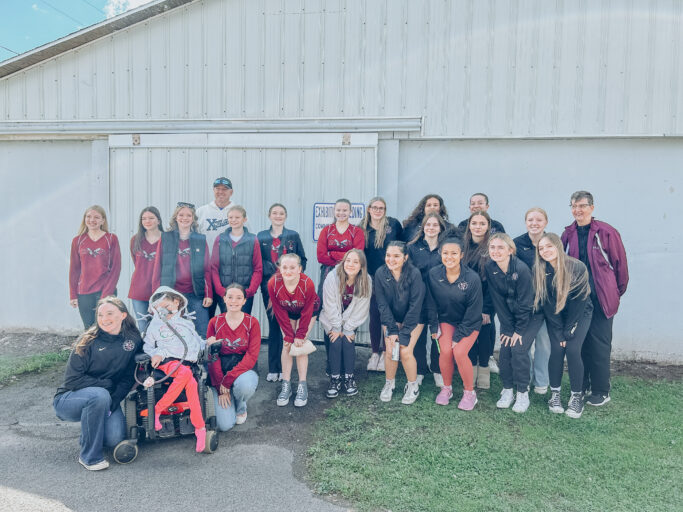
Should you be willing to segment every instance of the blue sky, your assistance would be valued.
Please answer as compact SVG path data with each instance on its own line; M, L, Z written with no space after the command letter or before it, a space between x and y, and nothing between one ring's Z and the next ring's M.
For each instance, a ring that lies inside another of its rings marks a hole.
M151 0L0 0L0 62L62 37L121 13L149 2Z

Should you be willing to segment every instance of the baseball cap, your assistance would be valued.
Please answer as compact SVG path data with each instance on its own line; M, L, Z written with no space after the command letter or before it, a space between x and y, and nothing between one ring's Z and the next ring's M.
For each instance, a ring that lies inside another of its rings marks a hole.
M213 187L215 187L221 185L225 186L231 189L232 189L232 185L231 180L225 177L218 177L213 183Z

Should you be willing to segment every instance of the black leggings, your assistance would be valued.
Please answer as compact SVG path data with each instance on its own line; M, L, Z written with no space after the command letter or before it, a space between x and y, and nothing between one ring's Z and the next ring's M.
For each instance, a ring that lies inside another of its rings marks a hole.
M273 313L272 308L268 310L269 297L267 283L268 280L264 280L261 284L261 294L266 312L269 326L268 343L268 373L282 373L281 360L281 355L283 343L282 333L279 325Z
M590 326L592 315L592 305L589 300L584 311L579 319L573 338L567 342L565 347L560 347L560 342L563 341L562 331L550 323L547 323L551 345L551 352L548 365L549 371L549 379L551 388L559 388L561 384L564 367L564 360L566 355L571 391L574 392L581 392L583 387L583 381L584 367L581 355L582 346L587 332Z
M339 376L343 372L353 374L355 365L355 341L349 340L345 335L341 335L333 343L325 332L325 341L328 345L328 356L329 372L331 376Z
M495 342L495 330L494 316L492 313L491 318L491 323L484 325L483 323L478 337L468 354L473 366L488 367L490 357L493 353Z
M417 363L417 373L420 375L426 375L430 373L430 369L434 373L440 373L439 362L439 358L440 354L438 346L438 341L431 338L431 336L428 337L428 326L425 325L420 334L414 347L413 354ZM428 341L431 341L430 363L428 367L427 363L427 345Z

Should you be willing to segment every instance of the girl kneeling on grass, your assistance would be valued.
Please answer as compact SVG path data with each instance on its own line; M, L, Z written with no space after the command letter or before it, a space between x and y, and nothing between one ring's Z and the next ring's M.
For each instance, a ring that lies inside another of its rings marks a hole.
M428 275L427 298L428 304L427 309L432 337L439 340L440 357L439 362L445 384L436 398L436 404L447 406L452 396L452 379L454 368L454 358L463 382L464 393L457 407L463 410L472 410L478 401L474 387L473 367L468 354L478 336L482 321L482 308L483 300L481 283L478 273L461 263L463 256L463 242L454 238L448 238L441 243L441 254L442 264L431 269Z
M226 288L224 299L227 311L210 320L207 333L207 344L220 343L219 356L212 356L208 368L212 384L218 393L214 398L218 430L227 431L236 424L244 424L247 418L247 402L255 393L258 382L258 375L255 370L261 345L261 336L260 325L256 319L242 310L247 299L243 286L233 283Z
M268 292L273 313L283 334L283 346L281 354L282 376L282 386L276 402L279 407L288 405L292 392L292 388L290 382L294 356L290 355L291 346L302 347L315 321L314 311L319 308L319 301L313 281L303 273L300 258L296 253L288 253L281 256L279 262L279 271L268 281ZM307 404L308 396L307 382L308 354L301 354L296 356L296 361L299 380L294 405L301 408Z
M538 242L534 274L535 294L534 307L542 308L547 324L551 342L551 352L549 362L549 373L551 392L551 397L548 402L551 413L564 413L560 395L565 355L566 355L571 391L571 397L565 414L572 418L580 418L583 410L582 388L584 367L581 356L582 345L591 322L593 307L590 298L590 286L587 268L582 262L565 254L560 238L555 233L547 233Z
M389 243L385 257L385 264L377 270L375 282L377 300L382 326L385 331L385 340L386 350L385 354L386 382L380 394L380 400L387 402L391 400L394 387L399 357L402 363L407 379L402 400L402 404L413 404L419 395L419 385L417 381L417 365L413 351L424 325L419 323L425 294L425 286L419 270L409 262L405 243L394 241ZM396 344L398 344L398 358L394 357Z
M326 395L329 399L337 397L343 385L347 396L353 396L359 392L354 378L355 356L355 332L368 317L372 292L372 278L368 275L365 255L360 249L352 249L346 253L335 269L326 276L323 286L323 306L320 316L320 322L324 329L326 341L328 345L328 365L330 369L330 384ZM342 384L342 368L345 372Z
M109 465L103 454L104 445L113 448L124 439L126 430L124 416L119 404L134 385L135 356L140 350L142 342L135 322L120 299L109 296L99 300L95 309L96 322L79 337L69 358L65 371L64 382L55 395L53 405L57 417L64 421L81 422L79 463L86 469L93 471L106 469Z
M187 316L188 301L182 294L171 288L162 286L155 291L150 300L153 317L145 334L143 351L151 356L151 366L162 371L167 375L172 374L172 381L165 393L155 406L155 430L162 430L160 415L173 403L184 389L190 406L190 420L195 429L196 443L196 452L203 452L205 447L206 430L198 394L198 385L188 364L197 362L199 355L205 343L195 330L194 324ZM155 384L151 375L142 384L147 388ZM168 327L171 326L182 336L185 343ZM184 359L183 365L179 362Z
M505 233L496 233L491 236L488 246L490 260L485 263L485 273L494 307L500 321L501 343L499 360L500 374L503 385L501 397L496 404L498 408L508 408L514 401L513 412L524 413L529 405L528 391L530 379L530 366L529 351L543 320L542 314L533 315L534 292L532 276L528 266L516 256L516 247L511 238ZM513 388L516 387L516 401Z

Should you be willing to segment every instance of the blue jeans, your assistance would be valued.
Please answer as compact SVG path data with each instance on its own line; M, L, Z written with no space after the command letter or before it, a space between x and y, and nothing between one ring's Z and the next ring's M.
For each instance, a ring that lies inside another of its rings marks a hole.
M252 397L256 390L258 383L258 375L254 370L250 370L240 375L234 382L231 389L231 404L226 408L221 407L218 401L218 393L214 393L214 399L217 423L219 431L226 431L232 428L235 424L237 414L243 414L247 412L247 400Z
M149 301L143 301L139 300L131 299L133 308L139 331L144 335L146 329L150 322L150 318L141 318L141 316L145 316L149 314L148 311Z
M202 339L206 339L209 320L208 309L202 305L203 299L192 293L184 294L188 301L188 312L195 312L195 317L193 321L196 331Z
M81 422L80 451L80 460L89 465L95 464L104 460L103 446L114 447L125 438L125 422L122 410L119 406L110 415L111 401L111 396L105 388L97 387L88 387L75 391L68 391L54 399L53 406L58 418L64 421Z
M532 361L531 372L531 381L538 387L545 387L549 385L548 363L551 351L550 340L547 327L545 320L536 335L533 358L530 351L529 356Z

